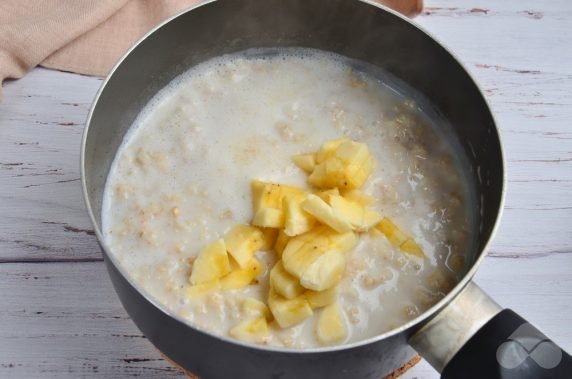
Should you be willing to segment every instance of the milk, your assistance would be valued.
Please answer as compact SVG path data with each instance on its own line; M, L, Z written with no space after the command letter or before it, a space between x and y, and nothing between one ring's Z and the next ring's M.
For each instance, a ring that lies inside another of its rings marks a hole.
M251 221L250 180L257 179L308 188L305 173L292 163L291 155L314 151L325 141L345 136L367 144L376 161L375 170L362 190L377 199L374 209L390 218L422 246L427 259L413 258L396 249L380 234L371 233L362 235L358 246L350 255L339 298L348 331L346 343L362 340L390 330L414 318L443 297L465 271L465 257L470 248L471 214L467 211L470 197L459 169L458 157L452 144L441 137L447 126L418 95L405 96L405 86L385 72L341 56L309 49L253 50L208 61L192 68L160 91L142 111L125 137L112 166L105 189L102 222L105 243L113 256L143 291L168 311L196 327L223 335L244 318L239 305L245 297L254 297L266 302L269 270L276 260L273 252L258 252L257 256L267 268L259 283L240 290L214 293L199 300L190 300L185 294L193 259L203 247L224 235L231 226ZM264 344L294 348L320 347L314 333L317 312L298 326L283 330L273 323Z

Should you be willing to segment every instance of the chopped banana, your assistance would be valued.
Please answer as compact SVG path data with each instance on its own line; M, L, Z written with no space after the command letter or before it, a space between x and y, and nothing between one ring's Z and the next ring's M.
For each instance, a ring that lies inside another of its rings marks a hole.
M231 290L240 289L250 285L263 270L262 264L255 258L252 258L250 262L243 268L235 270L231 272L227 275L223 277L220 281L222 289L227 290Z
M315 225L316 221L310 214L303 210L301 205L305 198L304 196L286 196L283 200L283 208L285 219L285 224L284 233L289 236L295 236L307 232Z
M300 154L292 156L292 160L296 166L297 166L303 170L308 173L312 172L314 168L316 163L315 158L315 154L313 153L310 153L306 154Z
M301 281L300 284L306 288L318 291L324 290L336 284L341 279L345 266L345 253L354 247L357 242L357 238L353 232L339 234L327 227L323 226L316 228L309 232L292 238L288 243L282 255L282 260L285 270Z
M308 182L319 190L312 194L295 187L255 180L251 182L253 216L252 225L236 225L221 239L204 248L195 260L189 280L193 284L185 289L188 296L193 299L218 290L237 290L252 284L265 268L255 257L256 251L274 249L279 259L268 275L269 281L268 305L250 296L241 302L242 313L247 319L232 328L229 335L247 342L267 343L269 336L268 322L274 318L281 329L293 326L312 316L314 309L322 308L317 319L316 330L317 341L325 345L337 343L347 338L345 319L338 304L338 285L342 278L346 267L347 255L360 241L357 232L378 231L385 235L392 244L408 254L424 258L421 247L387 218L383 218L369 207L375 200L359 190L371 174L375 162L366 145L344 138L325 142L316 153L300 154L292 157L292 161L308 174Z
M338 146L335 152L335 156L345 162L349 164L353 164L360 165L364 162L371 156L369 152L368 148L366 144L357 142L350 140L346 140Z
M282 208L283 204L283 198L288 195L304 195L304 190L290 186L265 182L254 180L251 184L253 211L254 216L251 224L262 227L279 228L284 227L284 216Z
M364 193L361 190L355 189L352 190L343 192L343 197L348 200L355 202L365 207L374 204L376 201L376 199Z
M249 316L256 317L264 316L269 322L272 318L271 313L266 304L252 297L248 297L242 301L241 308L242 312Z
M338 234L334 230L324 225L318 225L310 231L291 239L292 240L297 240L302 241L306 243L319 243L322 245L327 247L329 245L328 238L333 234Z
M308 268L321 256L325 253L327 246L320 246L322 239L317 240L313 243L305 243L305 242L292 239L288 244L283 252L282 259L285 269L291 274L298 279L301 279Z
M371 174L373 170L375 161L371 155L368 159L360 165L352 164L348 165L345 172L345 177L348 182L344 182L344 188L350 189L354 189L359 188L365 183Z
M376 227L394 246L398 247L402 244L408 239L407 235L400 230L391 220L387 218L383 218L376 226Z
M348 232L344 233L328 233L328 237L330 241L331 248L335 249L341 252L349 252L355 248L359 241L358 236L353 232Z
M301 322L312 315L313 313L312 309L304 296L300 296L293 299L285 299L270 289L268 297L268 305L276 321L281 328L286 328L297 324Z
M263 227L274 228L283 227L285 221L284 216L282 209L272 208L262 208L255 212L252 222L252 225Z
M220 289L220 282L218 278L213 280L190 286L186 287L186 293L189 298L194 299L212 292L216 291Z
M288 299L292 299L298 296L304 292L304 288L300 284L297 278L293 276L286 271L283 266L282 261L278 261L274 267L270 272L270 285L276 293Z
M337 187L341 189L355 189L361 187L365 182L373 170L374 160L365 144L352 141L346 138L326 142L316 155L316 164L312 172L307 179L309 183L319 188L332 188Z
M331 195L329 200L333 213L348 221L354 230L361 231L366 231L381 221L382 217L376 212L367 208L356 202L348 200L341 196Z
M421 258L425 258L423 251L419 245L390 220L388 218L384 218L375 226L379 231L384 234L387 239L396 247L400 248L404 252Z
M337 300L338 294L338 286L334 286L324 291L315 291L307 290L304 294L308 302L313 309L321 308L331 304Z
M267 322L265 317L260 317L255 319L251 320L244 321L232 328L229 332L230 335L235 338L243 341L261 343L268 335L268 327Z
M191 284L195 285L207 282L221 277L229 273L231 270L229 259L224 241L220 239L209 245L199 253L193 264L192 271L189 279Z
M324 142L320 149L316 154L316 163L321 163L334 155L338 147L342 144L351 140L346 137L337 139Z
M336 187L345 188L347 187L347 180L345 176L345 165L341 160L334 156L317 165L312 173L308 177L308 183L318 188L332 188Z
M336 149L335 156L341 160L346 164L345 177L347 181L343 187L344 188L352 189L359 188L363 185L371 173L374 161L366 144L356 142L350 140L343 143Z
M259 248L262 250L272 250L275 245L279 231L278 229L272 228L262 228L261 230L263 234L263 242L261 247Z
M328 229L327 227L318 227L308 232L292 238L288 242L282 254L282 258L284 269L299 279L307 267L330 247L330 241L325 235Z
M321 222L329 226L338 232L343 233L352 230L351 223L335 214L331 206L319 197L310 193L302 204L302 208Z
M321 312L318 318L316 328L316 334L318 341L325 345L329 345L335 343L340 342L346 338L347 332L342 313L337 303L333 303L333 304L326 306Z
M316 291L323 291L328 289L339 283L343 275L346 264L346 258L344 253L334 250L326 252L312 262L306 269L300 278L300 284L304 287Z
M316 195L329 204L330 198L330 196L335 195L340 195L339 189L338 188L334 188L332 189L326 190L317 192Z
M413 239L409 238L400 245L400 249L405 252L412 255L422 258L424 258L424 254L422 249L421 248Z
M276 242L274 246L274 249L279 258L280 257L282 256L283 251L287 244L290 239L290 237L286 235L284 231L280 228L279 233Z
M229 253L242 268L246 267L253 257L256 251L262 248L265 244L263 232L258 228L248 225L239 224L235 226L225 235L224 240L227 249Z

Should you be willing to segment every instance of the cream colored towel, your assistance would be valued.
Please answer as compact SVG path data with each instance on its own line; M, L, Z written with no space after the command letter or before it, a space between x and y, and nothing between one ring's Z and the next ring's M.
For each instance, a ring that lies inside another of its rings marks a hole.
M134 42L160 22L184 9L201 2L201 0L0 0L0 85L5 78L20 78L27 72L37 65L89 75L104 76L108 73L114 64ZM423 0L378 0L408 15L417 14L421 9Z

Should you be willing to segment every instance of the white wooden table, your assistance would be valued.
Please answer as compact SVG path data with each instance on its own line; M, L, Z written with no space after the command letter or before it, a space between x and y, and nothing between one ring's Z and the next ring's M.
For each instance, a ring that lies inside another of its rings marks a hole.
M0 104L0 378L58 378L109 377L182 378L183 374L162 358L133 324L118 301L103 266L102 258L83 204L79 179L79 146L86 116L101 79L37 68L22 80L5 83L4 98ZM427 10L416 20L453 50L477 79L488 96L504 138L508 168L508 193L503 221L489 254L476 278L477 282L502 304L523 314L567 350L572 351L572 45L572 2L568 0L535 1L531 0L426 0ZM438 378L437 374L423 361L406 374L405 378Z

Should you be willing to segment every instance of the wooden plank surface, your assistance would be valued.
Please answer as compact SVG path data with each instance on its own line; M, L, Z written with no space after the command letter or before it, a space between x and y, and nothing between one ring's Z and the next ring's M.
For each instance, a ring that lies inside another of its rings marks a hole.
M100 262L56 262L37 264L10 263L0 265L0 319L3 325L0 331L0 378L13 378L55 377L60 378L99 377L115 378L137 376L163 378L174 378L181 377L180 371L161 358L158 353L130 320L116 298L104 267Z
M108 377L183 378L182 374L165 361L128 319L111 288L83 203L79 181L79 147L85 116L102 79L39 69L20 80L6 83L0 111L0 378L55 378ZM451 49L465 64L487 94L503 136L508 167L508 189L506 206L500 230L476 279L499 302L520 312L568 350L572 350L572 153L572 49L568 36L572 21L572 3L567 0L536 1L530 0L427 0L426 11L416 20ZM438 378L437 374L424 361L406 374L406 378Z

